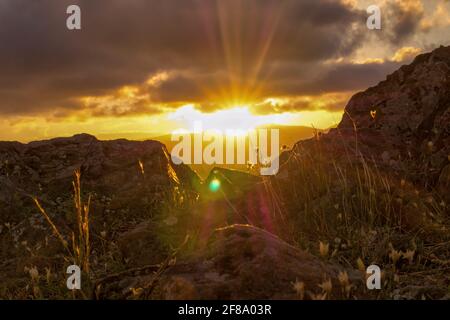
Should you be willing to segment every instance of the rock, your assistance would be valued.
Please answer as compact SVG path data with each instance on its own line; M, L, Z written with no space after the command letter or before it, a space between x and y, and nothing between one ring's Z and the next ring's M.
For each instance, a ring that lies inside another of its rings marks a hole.
M321 284L330 278L332 284L331 297L336 299L343 296L342 286L338 279L338 273L345 270L332 263L326 262L288 244L277 237L261 229L246 225L234 225L216 230L210 239L207 246L190 258L183 259L172 267L159 279L153 298L162 299L298 299L301 293L297 292L294 287L295 282L304 284L304 299L311 298L311 295L322 293ZM352 270L346 270L354 291L361 290L362 278L359 272ZM145 285L151 278L141 277L135 288Z
M204 183L205 189L203 193L208 199L215 198L214 195L218 195L225 194L229 198L236 198L241 196L245 193L254 188L254 186L262 181L260 177L252 174L240 171L216 167L217 168L212 169L210 173ZM211 181L219 181L220 185L217 190L211 189Z
M167 255L169 251L166 244L162 243L161 239L157 237L161 235L158 231L157 224L147 221L140 224L135 228L120 235L117 242L120 251L127 265L135 267L161 263Z
M101 141L85 133L68 138L58 138L46 141L32 142L26 145L17 143L0 143L0 162L2 166L0 170L0 180L2 191L14 193L18 187L25 193L45 199L47 195L52 199L60 198L64 192L66 199L72 190L72 182L74 170L81 169L83 191L100 194L116 200L116 209L124 208L136 201L140 204L144 194L153 198L151 201L156 202L162 200L164 190L176 187L182 193L192 194L199 183L199 179L194 172L184 165L175 166L171 161L166 148L160 143L156 141L129 141L125 140Z
M378 135L383 137L368 151L368 155L376 157L380 155L385 159L385 152L392 150L396 150L404 161L412 157L411 165L406 169L421 173L422 182L435 184L440 171L448 162L447 156L450 152L450 47L441 47L430 53L420 55L409 65L402 67L376 86L353 96L346 107L346 112L337 129L342 130L353 130L353 124L359 132L361 141L370 139L370 135ZM370 115L371 110L376 110L375 119ZM378 150L387 150L382 153Z
M405 65L377 85L353 96L347 104L342 120L336 129L331 129L329 133L321 136L322 147L337 157L341 156L346 158L350 155L358 158L360 153L368 159L377 161L381 168L406 176L415 182L428 187L435 186L443 168L450 163L448 157L450 150L450 47L440 47L432 52L420 55L409 65ZM296 150L303 148L313 149L315 138L297 143Z
M0 225L7 223L17 230L25 230L15 238L7 237L0 238L4 244L5 250L0 251L0 260L30 254L19 245L23 240L39 248L35 255L45 254L47 237L51 238L52 232L46 221L38 226L31 222L30 217L40 214L31 197L36 196L62 233L69 239L76 222L73 205L73 189L72 182L75 170L80 169L82 196L85 202L91 194L90 222L92 247L100 247L115 241L119 235L133 228L139 223L150 218L167 219L179 206L187 207L197 198L199 178L188 166L173 164L164 145L156 141L133 141L123 140L101 141L90 135L82 134L67 138L60 138L23 144L15 142L0 142ZM143 238L138 241L135 234L129 234L130 254L134 253L133 248L145 249L138 245L142 239L148 245L147 233L139 233ZM102 232L108 235L107 242L101 242L99 236ZM63 252L62 244L57 243L58 252Z

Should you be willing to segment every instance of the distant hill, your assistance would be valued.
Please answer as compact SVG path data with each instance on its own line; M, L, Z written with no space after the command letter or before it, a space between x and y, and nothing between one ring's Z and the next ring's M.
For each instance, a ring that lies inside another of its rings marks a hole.
M125 139L133 141L157 140L159 140L154 137L159 137L164 135L164 133L159 133L139 132L120 132L116 133L109 133L97 134L95 135L98 139L103 140L108 140Z
M315 132L321 132L324 130L320 130L309 127L303 126L287 126L270 125L258 127L260 128L273 129L279 129L280 141L280 148L284 146L290 148L294 146L294 144L300 140L307 139L313 137ZM241 170L245 171L247 169L246 165L222 165L216 164L212 165L203 164L199 165L190 165L193 170L197 172L198 175L204 179L208 176L209 172L215 167L227 168L232 169ZM169 151L175 146L178 142L171 141L171 135L163 135L155 137L151 139L159 141L165 145ZM246 145L248 149L248 141L246 141Z

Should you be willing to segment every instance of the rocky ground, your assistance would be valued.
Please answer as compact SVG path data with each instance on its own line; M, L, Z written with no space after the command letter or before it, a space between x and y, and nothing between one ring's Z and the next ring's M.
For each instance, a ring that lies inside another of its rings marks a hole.
M30 143L0 142L0 298L11 299L272 299L448 299L450 280L450 209L450 47L442 47L430 53L418 56L411 65L404 66L378 85L354 96L347 105L342 121L336 129L301 142L282 154L280 172L274 177L259 177L257 167L243 173L216 167L204 182L188 166L172 164L165 146L156 141L135 142L126 140L100 141L89 134ZM73 262L55 232L35 203L36 198L66 242L79 235L72 183L76 169L81 172L81 199L86 203L91 196L89 216L89 272L84 272L82 290L75 292L67 290L65 268ZM371 291L365 287L365 268L376 263L382 270L382 289ZM222 181L220 191L214 192L207 187L215 179Z

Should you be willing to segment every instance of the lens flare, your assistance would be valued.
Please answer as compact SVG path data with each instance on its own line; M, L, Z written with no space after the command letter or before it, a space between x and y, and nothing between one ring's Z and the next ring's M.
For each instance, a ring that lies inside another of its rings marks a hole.
M214 179L210 182L209 187L209 189L213 192L217 192L220 188L221 184L219 180L218 179Z

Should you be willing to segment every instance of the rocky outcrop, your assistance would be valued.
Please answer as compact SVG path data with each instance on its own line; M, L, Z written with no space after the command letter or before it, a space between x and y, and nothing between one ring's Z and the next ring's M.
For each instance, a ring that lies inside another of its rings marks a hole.
M267 231L247 225L234 225L228 227L217 229L211 237L206 247L172 266L157 279L157 283L152 291L152 298L165 299L307 299L351 297L353 293L357 292L361 293L363 283L362 274L356 271L348 270L331 263L322 260L306 252L293 247ZM154 281L154 274L122 279L119 284L110 283L110 287L115 290L106 293L106 297L117 295L127 295L130 291L139 292L139 288L148 287L148 283Z
M435 186L444 167L450 163L449 157L450 153L450 47L440 47L432 52L420 55L409 65L403 66L377 85L353 96L347 105L342 120L336 129L332 129L328 134L321 135L320 140L330 149L333 154L363 154L369 161L374 160L382 167L393 170L402 175L406 175L415 182L430 187ZM298 143L303 146L312 144L311 140Z
M0 144L1 177L6 177L27 189L34 184L43 186L60 188L63 183L71 181L74 169L80 169L86 184L95 188L104 188L114 190L131 188L141 182L143 178L151 178L155 184L177 183L188 187L196 183L196 175L186 166L176 166L172 165L165 146L156 141L133 141L123 140L101 141L85 133L68 138L60 138L44 141L39 141L23 144L13 142Z
M176 166L172 164L166 148L160 143L156 141L131 141L125 140L101 141L85 133L68 138L59 138L46 141L32 142L28 144L12 143L0 143L0 183L2 190L0 201L7 202L13 195L32 195L54 201L65 193L70 194L72 187L71 183L74 171L80 169L82 177L82 187L88 192L101 194L108 201L113 202L113 206L120 207L120 203L114 203L119 197L127 200L130 204L134 201L143 202L139 209L147 207L153 202L165 196L165 188L172 188L176 186L180 192L193 192L198 185L199 180L195 173L186 166Z
M72 182L75 170L81 170L82 194L85 201L91 196L90 221L93 245L98 251L101 246L116 241L119 235L132 228L142 221L150 219L163 219L176 214L177 210L188 207L197 197L199 178L187 165L173 165L165 146L156 141L133 141L123 140L101 141L87 134L82 134L67 138L60 138L23 144L15 142L0 142L0 224L4 229L6 224L10 230L6 232L0 232L0 240L4 244L0 252L1 258L30 256L25 247L32 244L38 248L33 255L53 256L64 248L55 240L54 248L48 245L47 237L52 241L52 231L31 198L36 196L62 233L69 237L76 222L73 212L73 189ZM164 244L157 248L164 250Z

